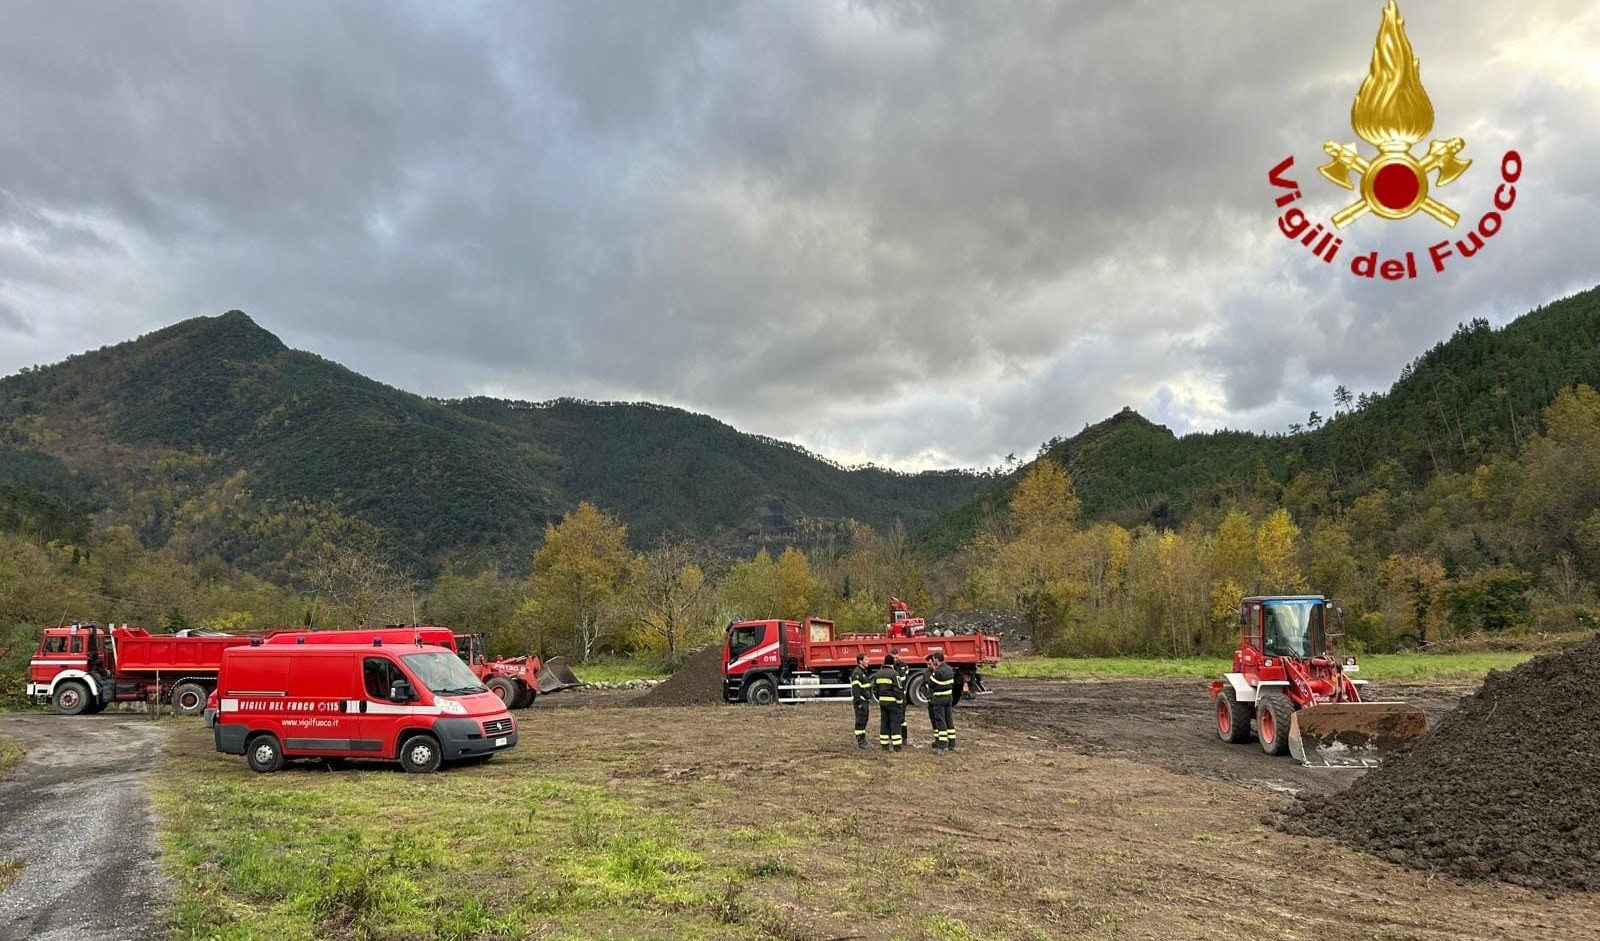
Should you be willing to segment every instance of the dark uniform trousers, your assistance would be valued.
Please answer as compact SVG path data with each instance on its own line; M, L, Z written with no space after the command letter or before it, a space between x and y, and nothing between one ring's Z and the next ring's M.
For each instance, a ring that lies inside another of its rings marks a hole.
M856 667L850 676L852 702L854 711L854 736L858 745L865 744L870 713L871 676L864 668Z
M940 750L950 750L955 748L955 731L953 723L953 704L956 678L953 669L946 663L930 673L928 678L929 700L929 715L934 737L934 748Z
M892 667L883 667L873 675L873 686L878 698L880 717L879 745L883 748L900 748L903 743L902 727L904 720L904 708L901 686L898 676Z

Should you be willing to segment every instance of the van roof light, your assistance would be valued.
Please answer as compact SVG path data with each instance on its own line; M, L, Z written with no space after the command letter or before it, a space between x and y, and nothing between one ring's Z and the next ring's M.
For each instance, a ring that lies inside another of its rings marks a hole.
M382 647L382 638L374 638L371 644L375 647Z
M250 646L254 647L262 645L262 639L259 637L250 637Z
M303 635L296 638L296 643L302 645L306 643L306 639Z

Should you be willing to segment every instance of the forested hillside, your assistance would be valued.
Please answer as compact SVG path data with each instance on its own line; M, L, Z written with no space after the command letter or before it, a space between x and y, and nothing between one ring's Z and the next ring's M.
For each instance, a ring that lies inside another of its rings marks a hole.
M1542 643L1526 635L1594 630L1600 603L1600 290L1532 311L1499 331L1475 321L1414 361L1386 394L1356 397L1333 389L1329 410L1280 435L1226 432L1178 437L1129 410L1042 448L1038 458L1005 478L842 469L791 446L740 433L713 419L663 407L575 402L431 401L391 389L282 344L239 313L187 322L142 339L0 381L0 619L17 633L64 616L255 629L291 622L329 625L423 619L489 632L499 649L579 655L667 653L713 638L730 615L830 615L851 631L875 628L891 595L908 599L919 612L960 605L1023 611L1045 653L1187 655L1228 650L1243 594L1318 591L1342 601L1355 647L1378 650L1452 643ZM918 533L909 527L949 510Z
M791 445L746 435L704 416L649 405L433 401L380 384L311 354L290 350L238 310L218 316L188 320L147 336L0 380L0 489L0 517L52 537L79 531L91 510L103 525L128 525L146 547L173 546L194 559L210 556L274 578L292 575L296 557L331 533L368 529L408 569L428 575L449 564L526 569L547 524L584 499L622 515L641 544L667 533L711 541L741 554L839 532L847 520L920 525L938 509L967 501L979 490L980 478L968 473L905 474L840 468Z
M1328 408L1279 434L1224 431L1177 436L1128 409L1073 436L1048 442L1039 451L1069 470L1087 518L1110 520L1126 526L1174 527L1190 521L1213 522L1222 507L1258 496L1282 497L1299 513L1346 505L1374 487L1410 490L1440 474L1468 470L1492 456L1512 454L1538 426L1539 414L1563 388L1582 382L1600 386L1600 289L1593 289L1527 313L1497 331L1480 319L1467 324L1407 366L1388 393L1353 396L1341 387L1328 390ZM972 538L984 516L1002 510L1027 466L977 500L947 512L919 534L919 544L928 556L946 555Z

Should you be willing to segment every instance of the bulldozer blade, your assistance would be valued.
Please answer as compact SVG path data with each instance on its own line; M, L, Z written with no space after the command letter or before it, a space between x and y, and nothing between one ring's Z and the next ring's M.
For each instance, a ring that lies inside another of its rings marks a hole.
M542 694L580 687L585 684L573 674L566 657L556 657L543 662L538 676L538 690Z
M1376 702L1372 703L1331 703L1312 706L1296 711L1291 718L1288 742L1292 756L1306 766L1315 767L1363 768L1379 765L1387 752L1399 744L1418 738L1426 732L1426 717L1420 708L1402 702Z

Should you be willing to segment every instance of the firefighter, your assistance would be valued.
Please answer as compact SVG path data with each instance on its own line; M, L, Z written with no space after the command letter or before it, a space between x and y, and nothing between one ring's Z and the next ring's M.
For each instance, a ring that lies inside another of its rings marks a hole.
M891 654L885 656L884 665L872 675L872 687L878 698L880 717L879 745L882 750L900 751L903 743L903 709L902 687L896 668L896 658Z
M867 727L869 719L872 682L872 676L867 667L867 658L865 654L857 654L855 666L850 675L851 695L854 712L854 736L858 748L867 749L871 747L867 739Z
M956 676L952 667L945 662L943 651L935 650L928 655L928 701L929 715L935 741L932 748L936 751L946 752L955 750L955 732L953 724L953 710Z
M900 721L900 728L902 743L907 747L912 747L909 739L906 710L909 703L909 663L903 658L896 658L896 672L901 693L899 713Z

